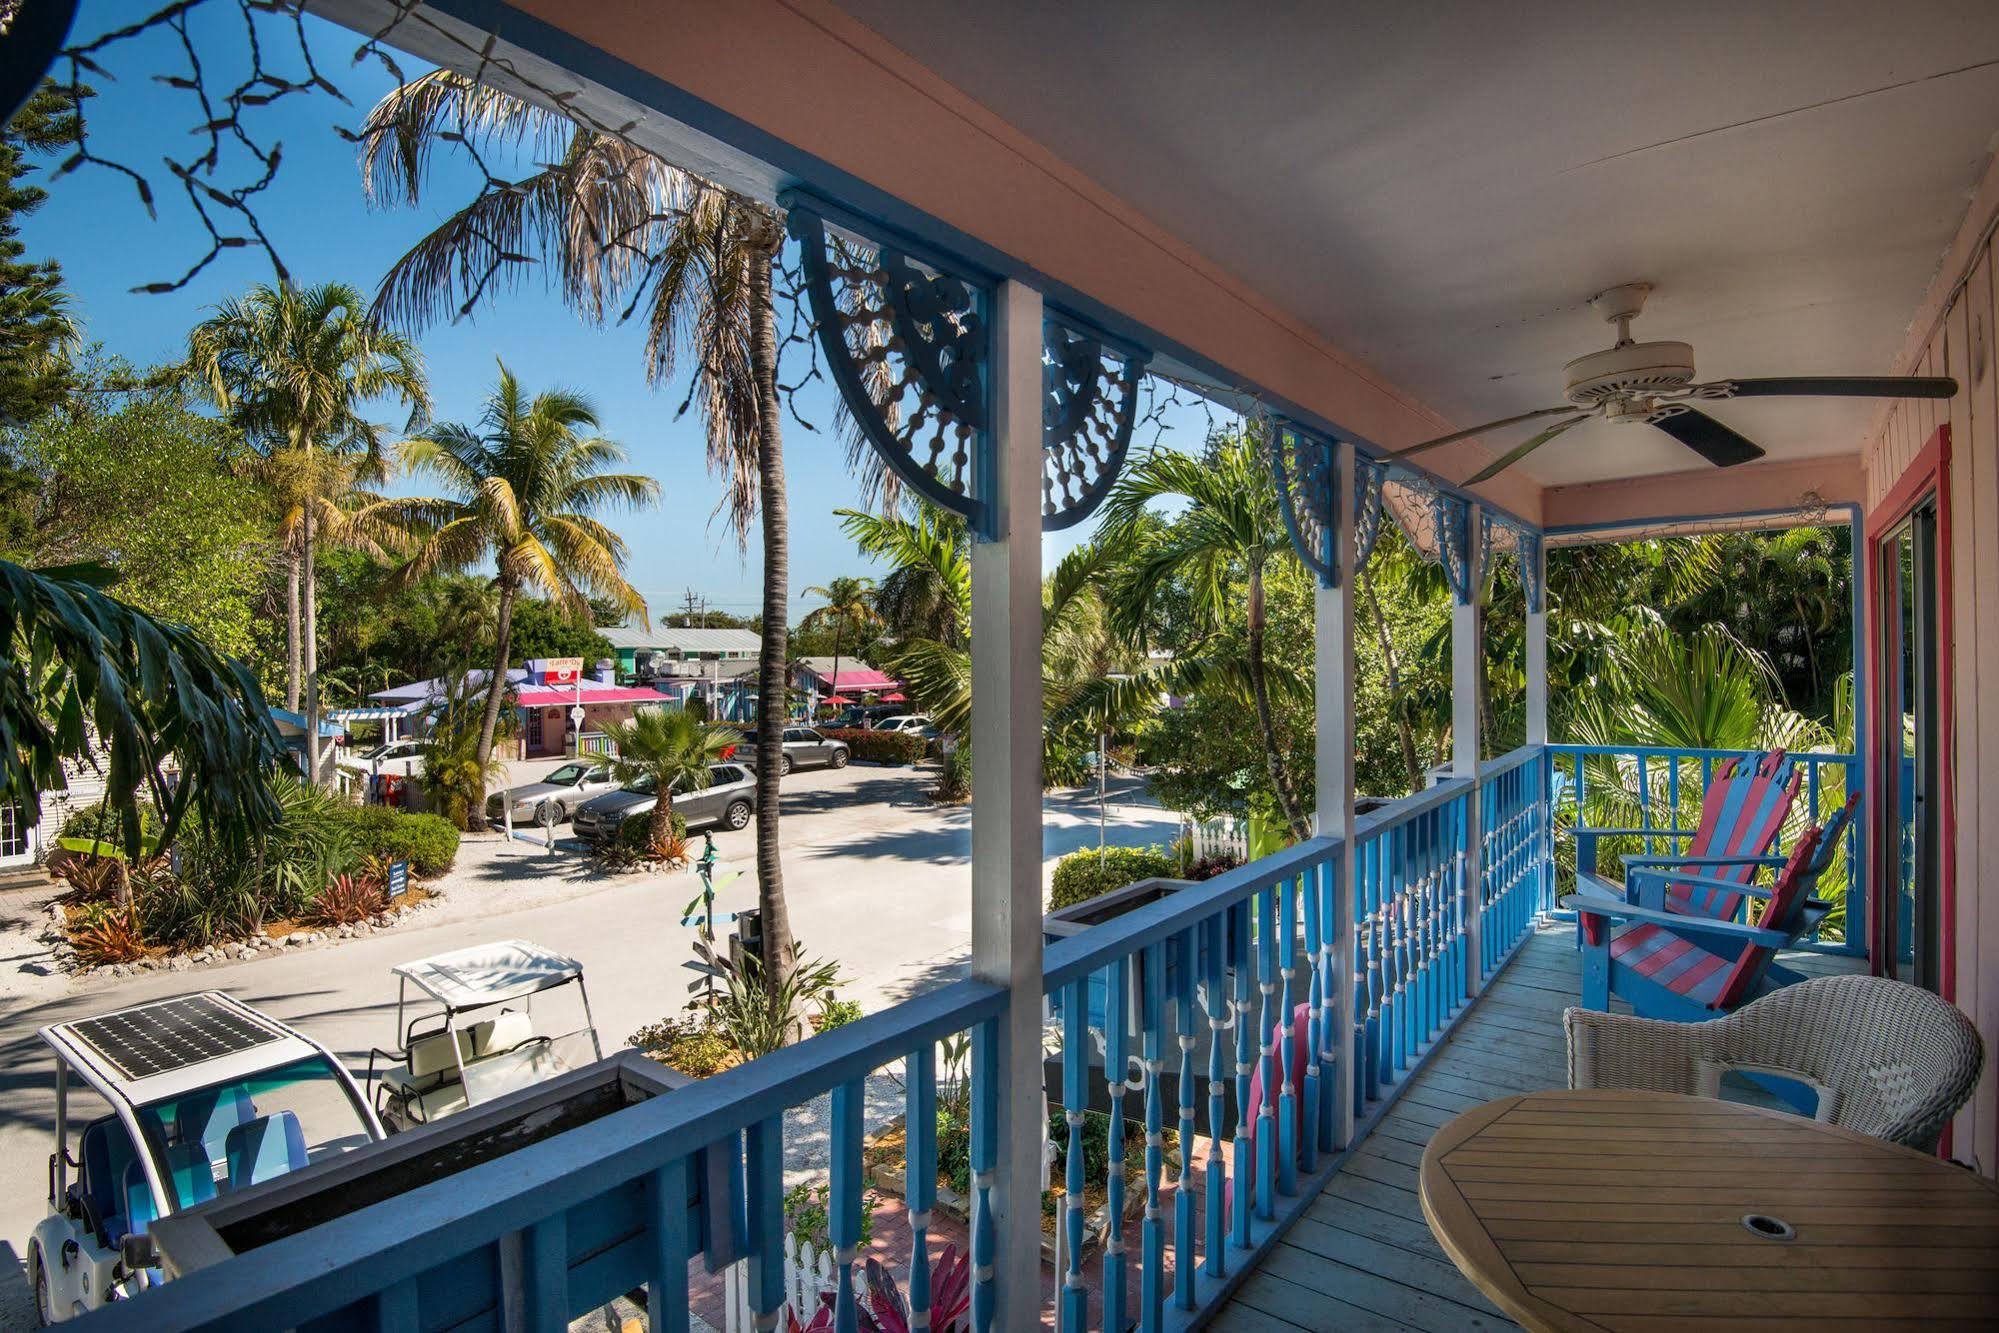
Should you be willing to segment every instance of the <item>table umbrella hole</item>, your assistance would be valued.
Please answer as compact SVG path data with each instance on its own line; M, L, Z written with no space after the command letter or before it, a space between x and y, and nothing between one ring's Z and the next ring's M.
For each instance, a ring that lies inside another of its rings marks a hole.
M1778 1218L1761 1214L1748 1214L1741 1219L1743 1226L1753 1234L1765 1239L1777 1241L1789 1241L1795 1239L1797 1233L1791 1225Z

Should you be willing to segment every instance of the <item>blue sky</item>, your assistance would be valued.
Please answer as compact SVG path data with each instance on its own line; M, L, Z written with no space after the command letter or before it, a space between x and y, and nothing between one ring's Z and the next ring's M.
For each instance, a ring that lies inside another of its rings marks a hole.
M502 360L531 388L560 386L588 393L599 410L605 434L628 447L632 468L660 478L664 500L652 510L611 516L630 547L628 575L657 613L675 609L689 587L716 609L747 615L760 607L761 560L755 531L744 551L723 523L711 520L721 487L706 471L702 432L694 412L675 420L686 383L650 388L645 380L641 327L597 327L579 320L532 270L461 323L432 325L419 336L440 420L472 420ZM149 220L129 181L108 170L87 166L49 185L50 199L22 230L31 256L59 259L91 338L136 363L149 364L179 355L187 330L218 302L274 274L255 249L228 250L181 291L164 295L134 293L136 285L176 278L206 250L206 238L180 189L163 170L152 170L159 220ZM248 113L259 137L283 142L283 168L257 205L258 216L297 282L348 281L369 295L392 262L476 188L469 164L435 172L423 207L377 211L362 199L354 145L340 138L395 81L378 63L349 64L358 39L348 31L308 18L314 59L352 104L321 94L292 96ZM99 93L90 105L92 143L98 154L136 166L187 153L186 127L199 122L191 96L153 81L184 63L171 36L155 33L112 49L102 61L116 81L86 76ZM841 443L830 431L808 431L787 414L785 439L791 508L792 621L811 608L800 591L844 573L878 573L840 532L834 510L859 503ZM233 84L248 63L231 5L197 9L192 32L215 85ZM72 37L91 37L131 17L124 5L85 0ZM832 391L816 383L800 392L797 414L830 428ZM295 49L266 39L267 61L279 73L299 72ZM1174 419L1184 444L1198 440L1204 416L1189 410ZM1087 526L1044 543L1050 563L1087 535ZM525 173L524 161L495 171Z

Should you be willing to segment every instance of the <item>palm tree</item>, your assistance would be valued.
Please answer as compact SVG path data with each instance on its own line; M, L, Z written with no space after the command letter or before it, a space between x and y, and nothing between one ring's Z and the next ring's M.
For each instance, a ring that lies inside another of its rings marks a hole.
M372 199L416 205L437 142L527 153L537 168L503 189L483 190L416 244L385 276L375 305L386 317L413 325L469 311L500 281L514 281L537 256L552 267L571 306L595 321L644 307L649 375L656 385L670 380L684 355L695 368L684 407L697 404L705 426L710 466L726 480L722 506L740 542L760 519L764 577L758 697L772 702L787 697L788 520L777 373L778 344L772 274L785 232L775 210L678 169L629 143L450 71L435 71L403 85L373 107L359 135L364 186ZM782 988L795 959L778 845L783 708L760 708L756 732L758 892L773 996ZM891 491L890 475L857 432L848 432L848 454L870 493Z
M873 607L874 579L857 576L835 577L828 585L807 587L802 595L820 597L827 603L808 615L801 624L801 628L812 629L831 623L835 635L831 687L837 693L843 634L853 625L880 625L881 619Z
M1126 585L1111 602L1114 619L1134 635L1142 633L1154 603L1171 584L1184 587L1192 616L1218 630L1233 605L1237 578L1246 582L1247 643L1243 663L1274 797L1293 836L1301 841L1311 835L1304 808L1284 763L1274 715L1265 650L1264 572L1274 560L1292 557L1271 477L1251 431L1213 439L1204 457L1157 447L1125 472L1107 500L1103 529L1111 542L1134 551ZM1167 526L1146 522L1148 507L1161 500L1185 504L1185 512Z
M1044 755L1070 738L1116 731L1147 715L1167 689L1176 689L1202 678L1207 664L1191 659L1170 669L1122 670L1131 664L1092 629L1103 625L1106 613L1098 589L1114 560L1114 545L1098 540L1071 551L1050 575L1043 589L1043 701ZM968 649L971 596L970 558L964 525L925 506L913 519L840 509L844 530L865 554L894 563L898 574L915 570L950 610L952 631L944 636L909 635L883 650L883 667L897 676L939 729L964 738L971 716L971 663Z
M514 375L503 365L478 427L450 423L402 446L403 463L414 474L435 478L451 491L447 497L387 502L397 514L426 531L403 575L412 580L443 567L464 569L490 558L496 569L496 644L478 735L476 758L482 770L490 759L510 662L513 609L523 590L532 590L576 614L585 610L592 595L614 600L629 613L644 617L645 602L623 577L624 541L593 515L613 504L646 505L658 497L658 482L644 475L606 471L626 458L621 446L594 434L599 419L587 398L562 390L546 391L527 401ZM472 811L475 827L483 827L483 802Z
M373 548L382 531L372 497L355 495L357 485L382 478L382 428L363 414L370 401L389 397L410 407L412 429L429 413L429 397L420 355L411 340L376 323L355 288L330 282L309 288L259 286L225 303L188 335L189 364L206 384L218 407L230 414L263 456L263 471L279 507L281 547L287 552L287 706L299 708L301 675L307 719L309 782L318 779L317 598L315 558L322 539Z
M649 818L649 844L655 852L664 849L671 835L673 800L676 790L690 792L706 788L710 782L710 766L741 741L740 735L733 727L705 722L685 710L650 709L637 714L613 733L618 756L613 765L615 776L626 784L645 778L658 796Z

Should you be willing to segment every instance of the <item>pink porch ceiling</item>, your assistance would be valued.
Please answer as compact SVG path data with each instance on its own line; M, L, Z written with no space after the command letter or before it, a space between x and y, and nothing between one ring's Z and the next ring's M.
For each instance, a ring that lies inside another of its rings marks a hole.
M1149 327L1222 372L1390 449L1465 423L1558 400L1561 362L1609 342L1581 301L1600 286L1641 277L1660 284L1637 336L1691 339L1704 375L1887 371L1999 130L1999 6L1703 3L1607 26L1579 1L1529 9L1445 3L1404 24L1381 24L1356 4L1246 11L1231 6L969 6L891 0L745 0L662 25L636 0L585 5L519 0L519 7ZM1520 515L1540 521L1546 486L1581 520L1631 517L1629 494L1597 499L1579 488L1648 477L1659 512L1738 511L1738 495L1798 497L1796 464L1855 456L1871 422L1871 404L1762 400L1716 412L1771 448L1770 472L1752 464L1719 486L1676 444L1641 428L1590 424L1483 491ZM791 177L654 115L637 133L662 150L769 197ZM1490 455L1476 442L1425 458L1444 477L1464 477ZM1813 490L1836 504L1856 497L1852 470L1830 463Z

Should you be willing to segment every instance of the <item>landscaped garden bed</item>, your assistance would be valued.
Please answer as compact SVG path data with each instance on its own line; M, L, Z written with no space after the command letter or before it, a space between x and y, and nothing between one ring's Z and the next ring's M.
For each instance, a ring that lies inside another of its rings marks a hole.
M185 970L388 929L434 896L421 879L448 871L458 849L458 833L442 818L353 805L293 781L280 785L285 816L272 837L253 855L228 845L191 820L183 826L169 856L157 851L158 822L146 810L137 856L107 838L108 822L96 806L77 811L64 823L49 869L67 890L50 904L47 937L65 970L101 970L117 976L147 970Z

